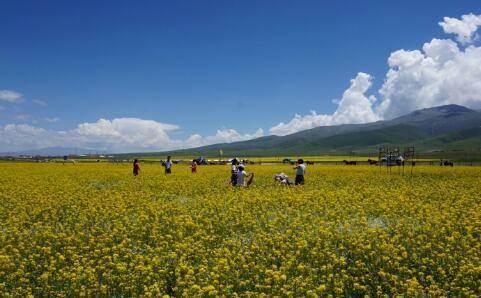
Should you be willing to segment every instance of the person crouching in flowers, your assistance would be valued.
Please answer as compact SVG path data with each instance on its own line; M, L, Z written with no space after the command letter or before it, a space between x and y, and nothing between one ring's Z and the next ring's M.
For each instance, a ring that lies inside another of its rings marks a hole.
M133 175L136 176L138 175L140 171L140 167L139 162L136 158L133 163Z
M303 159L298 159L297 163L296 161L296 166L293 168L297 170L296 171L295 185L303 185L304 183L304 176L306 168L306 167L304 164L304 163Z
M278 182L282 185L286 185L288 186L294 184L294 183L286 174L282 173L277 173L279 174L275 174L274 179L274 180Z
M238 169L237 180L237 186L245 187L250 185L252 183L253 177L253 173L247 173L243 165L239 165ZM246 179L246 178L248 178L247 182Z

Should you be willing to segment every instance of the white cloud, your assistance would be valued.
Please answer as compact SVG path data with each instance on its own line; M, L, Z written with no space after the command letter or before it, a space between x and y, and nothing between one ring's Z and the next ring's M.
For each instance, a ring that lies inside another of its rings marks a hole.
M0 145L1 151L20 150L33 148L37 148L48 147L52 143L58 144L58 140L56 140L56 134L48 131L42 128L36 128L26 124L8 124L0 127Z
M342 98L336 102L338 105L337 110L332 115L326 114L318 114L313 110L310 115L301 116L297 114L287 123L282 122L270 128L269 133L276 135L287 135L299 131L325 125L334 125L348 123L364 123L379 120L379 118L373 111L372 107L376 100L374 96L367 97L365 94L372 84L372 78L369 74L360 72L355 78L351 80L351 85L343 94Z
M238 132L234 129L225 129L217 130L216 134L212 136L203 137L198 134L191 135L184 143L185 143L184 147L195 147L202 146L210 144L223 143L228 143L248 140L264 136L264 131L260 127L257 131L252 134L242 134Z
M296 115L287 123L282 122L268 129L270 134L283 135L323 125L334 125L346 123L362 123L391 118L405 114L417 109L449 104L458 104L473 108L481 108L481 48L474 45L464 46L476 40L476 32L481 23L481 15L468 14L459 19L445 17L443 22L439 23L446 33L454 33L459 44L450 39L434 39L423 45L422 49L406 50L402 49L391 53L388 62L389 68L379 93L379 99L373 96L366 95L372 84L373 76L361 72L352 80L349 88L345 90L340 100L336 100L337 108L333 114L318 114L314 111L307 115ZM263 136L265 132L261 129L251 134L243 134L233 129L221 129L211 136L192 135L184 140L171 138L170 133L180 128L176 125L134 118L118 118L113 120L101 119L93 123L83 123L68 131L52 131L25 125L8 124L0 127L0 149L13 150L54 146L67 146L82 147L113 152L164 150L201 146L211 144L246 140ZM14 91L1 90L0 99L12 102L20 100L22 95Z
M363 123L376 121L378 118L372 110L372 105L376 102L376 98L373 96L366 97L365 93L371 87L373 78L368 73L358 73L355 79L352 79L350 88L345 91L340 101L337 109L333 116L333 121L335 124L350 123Z
M268 130L271 134L284 135L311 128L324 125L335 125L345 123L361 123L384 119L390 119L413 111L417 109L450 104L457 104L477 109L481 107L481 48L473 45L460 48L456 42L450 39L434 39L423 45L422 49L408 50L399 50L392 53L388 60L389 70L379 91L380 97L378 101L372 96L364 95L371 85L373 79L368 74L360 73L351 82L350 88L345 91L340 101L334 101L338 106L336 112L332 114L318 114L314 112L304 116L297 115L287 123L282 122ZM481 23L481 15L467 14L460 19L445 17L443 22L438 23L446 33L454 33L461 44L471 43L477 37L476 32Z
M47 103L44 101L35 99L31 101L34 102L32 103L42 106L47 106Z
M378 115L387 119L402 115L417 109L450 104L458 104L473 108L481 108L481 47L470 46L462 50L451 40L445 40L433 39L430 43L425 43L422 50L415 50L411 51L401 50L392 53L388 60L390 68L386 76L385 82L379 92L382 96L382 101L376 111Z
M49 117L45 118L45 121L49 123L56 123L60 121L61 120L57 117Z
M177 125L165 124L150 120L146 120L134 118L119 118L111 120L101 119L94 123L83 123L71 132L79 137L79 141L89 147L100 148L106 150L124 151L125 150L140 150L146 148L160 148L171 149L176 142L169 137L168 133L179 128Z
M174 139L168 134L180 128L176 125L166 124L155 121L135 118L118 118L113 120L101 119L96 122L79 124L75 129L64 131L47 130L24 124L17 125L9 124L0 127L0 148L4 151L11 151L59 146L64 147L75 147L113 152L161 151L200 146L216 143L231 142L252 139L263 135L262 128L251 134L242 134L232 129L219 129L215 135L205 137L195 134L184 140L180 139Z
M22 94L19 93L15 91L7 90L0 90L0 100L6 101L9 102L15 102L19 101L22 97Z
M464 15L460 19L445 17L443 22L439 22L439 24L443 29L445 33L451 33L456 35L457 41L463 44L470 43L479 36L475 33L481 25L481 15L476 15L472 14Z

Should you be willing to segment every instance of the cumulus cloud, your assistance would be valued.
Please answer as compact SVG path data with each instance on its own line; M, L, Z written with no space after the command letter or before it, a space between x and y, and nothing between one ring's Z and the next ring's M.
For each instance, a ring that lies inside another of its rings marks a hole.
M449 104L458 104L473 108L481 108L481 47L466 44L472 43L477 37L476 32L481 25L481 15L468 14L463 16L459 19L446 17L439 24L446 33L454 33L459 44L450 39L433 39L423 45L422 49L406 50L402 49L391 53L388 59L389 68L379 93L379 101L373 96L364 95L372 84L372 76L360 72L355 79L351 80L351 86L344 93L335 112L331 114L318 114L314 112L304 116L297 115L287 123L282 122L268 130L271 134L284 135L311 128L324 125L334 125L346 123L362 123L385 119L391 119L419 109Z
M228 143L248 140L264 136L264 131L260 127L257 131L252 134L242 134L234 129L225 129L217 130L216 134L212 136L203 137L198 134L194 134L189 137L184 143L184 147L195 147L219 143Z
M373 78L369 74L360 72L351 82L350 87L344 91L342 98L337 102L338 106L336 110L333 114L318 114L313 110L310 115L301 116L297 114L287 123L282 122L270 128L269 133L276 135L287 135L302 130L308 129L319 126L328 125L333 125L349 123L363 123L376 121L380 119L374 112L372 108L377 99L373 96L368 96L365 94L371 86Z
M15 102L19 101L22 97L22 94L15 91L9 90L0 90L0 100L6 101L9 102Z
M461 50L454 41L448 40L433 39L430 43L425 43L422 50L400 50L391 54L388 61L390 67L383 85L379 92L382 96L382 101L376 111L379 116L388 119L399 116L417 109L450 104L458 104L473 108L481 108L481 47L470 46Z
M101 119L93 123L81 123L72 133L78 136L79 141L89 147L97 148L101 148L105 150L114 150L117 148L121 150L133 150L147 148L161 148L170 149L174 141L170 139L168 133L179 128L177 125L166 124L157 122L152 120L147 120L135 118L118 118L113 120Z
M470 43L479 36L475 33L481 25L481 15L476 15L472 14L464 15L460 19L448 17L444 17L444 21L438 23L443 29L445 33L455 34L458 42L465 44Z
M38 128L25 124L8 124L0 127L0 145L1 151L18 150L28 149L33 148L41 148L50 146L50 144L58 144L57 135L56 133L48 131L42 128Z
M170 136L171 132L179 129L178 125L160 123L156 121L133 118L117 118L112 120L100 119L95 122L80 123L76 128L66 131L48 130L31 126L26 124L8 124L0 127L0 148L4 151L10 151L60 146L65 147L76 147L99 150L115 153L122 152L159 151L201 146L212 144L246 140L262 136L264 131L260 129L252 134L242 134L233 129L226 129L218 130L214 136L203 136L195 134L185 139L175 139Z
M392 52L388 59L389 69L380 88L378 98L367 93L372 85L373 78L370 74L359 72L351 82L349 88L343 92L342 98L338 101L336 111L331 114L319 114L314 111L307 115L296 115L288 123L281 122L268 130L270 134L285 135L323 125L334 125L348 123L364 123L384 119L390 119L410 112L417 109L449 104L458 104L473 108L481 108L481 47L474 46L473 42L477 37L476 32L481 25L481 15L464 15L459 19L446 17L439 24L446 33L456 34L456 41L449 39L433 39L423 45L421 49L406 50L402 49ZM10 150L56 146L74 146L114 152L167 150L246 140L263 136L264 132L261 128L253 133L244 134L229 128L218 130L215 135L205 137L195 133L186 139L173 139L171 133L180 128L176 125L134 118L118 118L113 120L102 119L92 123L83 123L68 131L52 131L23 124L19 125L11 124L0 126L0 148ZM16 91L0 90L0 100L12 102L20 100L22 95Z

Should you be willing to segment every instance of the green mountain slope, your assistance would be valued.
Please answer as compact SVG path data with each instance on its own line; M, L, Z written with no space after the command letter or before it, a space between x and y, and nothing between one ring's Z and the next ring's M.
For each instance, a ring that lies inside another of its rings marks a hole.
M433 108L418 110L403 116L390 120L364 124L354 124L318 127L285 136L269 136L247 141L224 144L218 144L188 149L165 152L161 154L218 156L221 148L225 156L249 156L290 155L345 154L352 151L361 152L369 152L376 151L380 145L400 146L413 145L425 151L449 148L478 148L481 143L481 113L458 105L449 105Z
M435 138L429 139L424 141L423 145L426 146L427 145L432 148L437 147L444 149L458 149L467 148L473 150L477 150L481 149L481 127L475 127L443 135Z

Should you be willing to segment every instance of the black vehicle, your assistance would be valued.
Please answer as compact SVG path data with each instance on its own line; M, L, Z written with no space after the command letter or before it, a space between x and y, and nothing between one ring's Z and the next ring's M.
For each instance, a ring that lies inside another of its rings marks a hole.
M199 157L196 159L195 160L198 165L207 165L207 162L205 158L203 157Z

